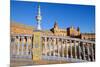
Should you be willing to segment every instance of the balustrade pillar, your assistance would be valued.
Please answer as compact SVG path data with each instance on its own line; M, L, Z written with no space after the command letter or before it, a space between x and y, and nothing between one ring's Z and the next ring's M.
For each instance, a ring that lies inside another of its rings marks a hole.
M19 55L20 51L19 52L20 46L20 36L18 36L17 43L17 55Z
M74 45L75 53L75 59L77 59L77 50L76 41L74 41Z
M53 56L55 56L55 39L53 39Z
M62 39L61 45L62 53L61 51L62 57L64 57L64 42L63 41L65 40Z
M59 39L57 39L57 52L58 58L60 56L59 51L60 50L59 47Z
M93 44L91 44L91 48L92 56L92 61L94 61L94 53Z
M44 42L45 41L44 45L45 55L47 55L47 38L45 36L44 40L45 38Z
M89 44L87 42L87 53L88 61L90 61L90 53Z
M70 57L73 58L72 49L72 43L70 39Z
M84 43L82 44L83 50L83 59L86 60L85 51L85 47Z
M13 36L13 45L12 43L13 47L12 50L13 48L13 53L15 56L16 52L15 54L16 50L16 36Z
M80 42L77 43L79 43L78 46L79 52L78 50L79 54L79 59L82 59L81 53L82 51L80 46Z
M49 43L49 56L51 56L51 41L50 37L48 41Z
M22 39L21 42L22 42L21 47L22 45L21 51L21 55L25 54L24 53L24 36L22 36L21 39Z
M32 47L32 36L29 37L30 41L28 48L30 46L28 53L29 51L29 55L33 54L32 53L32 49L31 51Z
M29 49L28 51L29 41L29 36L27 36L26 39L27 39L26 46L26 55L28 55Z
M69 56L68 53L68 43L66 39L66 46L65 44L66 48L66 54L67 60Z

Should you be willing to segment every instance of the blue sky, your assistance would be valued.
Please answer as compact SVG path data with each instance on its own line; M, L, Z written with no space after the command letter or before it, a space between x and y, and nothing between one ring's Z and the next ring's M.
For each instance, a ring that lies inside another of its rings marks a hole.
M41 27L42 25L42 29L47 30L52 28L54 24L54 23L56 20L60 28L64 28L66 29L67 27L74 26L76 29L79 25L81 32L94 32L95 30L95 6L84 5L80 5L66 4L49 3L40 3L41 9L42 20L41 23L42 21ZM24 24L34 26L32 27L36 27L37 23L36 19L37 11L37 7L38 3L36 2L31 2L15 1L11 1L11 20L16 22Z

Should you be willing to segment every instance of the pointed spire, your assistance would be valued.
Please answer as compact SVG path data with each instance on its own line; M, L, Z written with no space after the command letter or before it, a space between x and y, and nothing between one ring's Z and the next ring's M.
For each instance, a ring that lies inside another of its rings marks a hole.
M74 27L73 26L69 27L73 29Z
M80 31L80 29L81 28L77 27L77 31Z
M38 7L38 15L41 16L40 4L39 2Z
M41 15L40 4L38 4L37 17L36 15L37 25L37 30L41 30L41 24L42 16Z
M57 20L56 22L55 20L54 27L54 28L58 28Z

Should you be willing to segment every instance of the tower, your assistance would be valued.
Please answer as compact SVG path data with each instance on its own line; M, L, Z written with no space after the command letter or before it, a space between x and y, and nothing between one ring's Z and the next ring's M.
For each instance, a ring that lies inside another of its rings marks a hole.
M80 31L80 29L81 28L77 27L77 31Z
M36 19L37 21L37 30L41 30L41 22L42 18L41 14L40 5L39 3L38 7Z
M55 20L54 27L54 28L58 28L57 20L56 22Z

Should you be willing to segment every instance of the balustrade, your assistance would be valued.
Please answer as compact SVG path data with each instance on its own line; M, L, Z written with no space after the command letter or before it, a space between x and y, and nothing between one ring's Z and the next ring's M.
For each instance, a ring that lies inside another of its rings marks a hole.
M47 49L50 57L51 56L55 56L55 54L57 54L56 57L62 57L63 58L64 57L66 59L70 59L68 58L74 59L78 60L76 59L87 61L92 61L90 60L94 61L94 51L93 46L94 42L86 40L77 39L68 37L69 38L65 37L67 38L63 37L51 36L41 36L44 38L49 38L49 40L47 41L49 44L49 50ZM54 48L50 48L50 44L51 46ZM54 55L51 55L51 51L52 53ZM92 60L90 57L91 54ZM91 53L90 55L90 51L91 49ZM47 45L46 43L45 47ZM89 45L86 45L87 44Z
M95 52L94 47L95 43L92 41L78 39L67 37L62 37L52 36L48 36L44 35L46 36L41 36L41 40L42 38L41 42L42 49L41 51L43 51L43 55L46 56L55 57L66 58L63 60L73 59L77 59L87 61L94 61L95 59L95 55L94 51ZM12 50L13 48L13 52L11 54L18 56L30 56L33 54L31 53L32 47L32 42L33 44L32 39L32 35L14 35L16 36L12 36L13 40L13 42L11 41L12 46L13 44ZM58 58L54 59L55 60ZM43 45L44 44L44 48ZM50 57L49 59L51 59ZM45 42L43 43L42 42Z
M15 35L11 37L15 40L11 41L11 42L13 46L14 47L10 49L13 49L13 53L10 54L14 57L23 57L28 56L26 57L31 56L31 50L30 46L32 46L32 41L31 37L33 36L30 35ZM29 50L30 50L30 51L29 52ZM29 53L30 53L30 54L29 55Z

